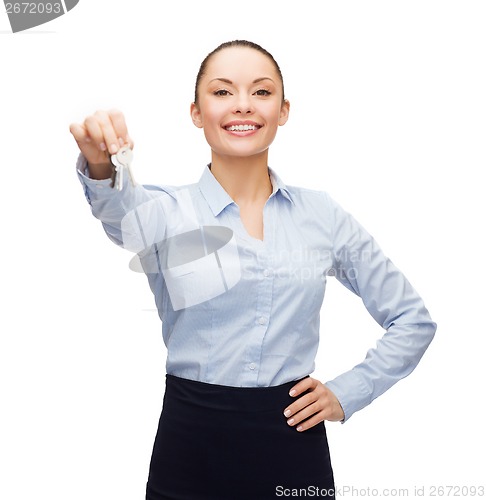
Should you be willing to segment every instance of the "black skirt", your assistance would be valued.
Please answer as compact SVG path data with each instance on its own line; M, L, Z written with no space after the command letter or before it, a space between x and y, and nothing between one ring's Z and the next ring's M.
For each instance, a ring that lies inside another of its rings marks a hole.
M146 500L262 500L296 496L296 489L301 497L321 497L334 499L334 482L324 422L301 433L287 424L282 411L295 400L288 393L296 381L277 386L258 388L231 387L189 380L167 375L163 407L155 440L147 484Z

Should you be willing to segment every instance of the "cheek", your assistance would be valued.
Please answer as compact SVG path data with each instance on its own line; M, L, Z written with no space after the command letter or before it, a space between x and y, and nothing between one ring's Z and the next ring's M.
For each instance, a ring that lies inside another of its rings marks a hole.
M213 147L219 139L220 135L220 129L222 120L224 115L219 108L219 106L213 106L205 108L202 117L203 128L205 137L210 146Z
M227 110L223 103L211 103L211 105L205 106L202 111L202 117L204 125L213 126L219 126L223 118L227 112Z
M268 122L274 124L278 124L280 118L281 106L273 103L269 103L264 109L262 109Z

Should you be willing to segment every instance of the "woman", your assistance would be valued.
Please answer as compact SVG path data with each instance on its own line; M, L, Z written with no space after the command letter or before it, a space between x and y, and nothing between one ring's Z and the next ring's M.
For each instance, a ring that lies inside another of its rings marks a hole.
M82 151L76 168L92 210L112 240L139 255L138 263L146 273L162 320L164 340L168 349L165 399L153 450L146 499L266 499L300 492L334 498L334 483L324 424L325 420L344 422L414 369L433 337L436 329L422 301L401 272L385 257L371 236L325 192L286 185L268 165L268 151L279 127L286 123L289 113L281 72L274 58L258 44L240 40L222 44L206 57L197 76L195 98L191 106L192 123L203 130L211 151L211 163L205 167L199 182L185 187L131 185L126 175L121 192L111 188L112 165L106 158L131 142L122 113L100 111L70 129ZM313 371L319 336L319 315L328 275L332 275L362 299L367 310L387 332L361 364L325 384L309 376Z

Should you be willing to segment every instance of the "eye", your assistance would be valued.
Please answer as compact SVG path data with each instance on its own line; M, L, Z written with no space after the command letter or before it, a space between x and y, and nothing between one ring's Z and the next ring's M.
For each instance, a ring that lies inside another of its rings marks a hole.
M265 89L260 89L256 91L255 94L259 96L267 96L271 95L271 92L269 90Z
M214 91L213 94L214 95L223 97L224 96L230 95L230 92L227 90L224 89L221 89Z

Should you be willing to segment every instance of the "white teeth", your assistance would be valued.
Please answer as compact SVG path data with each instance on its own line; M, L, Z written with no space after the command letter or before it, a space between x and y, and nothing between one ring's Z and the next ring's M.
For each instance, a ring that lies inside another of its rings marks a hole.
M252 125L235 125L231 126L225 128L229 131L242 131L255 130L259 127Z

